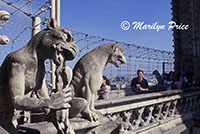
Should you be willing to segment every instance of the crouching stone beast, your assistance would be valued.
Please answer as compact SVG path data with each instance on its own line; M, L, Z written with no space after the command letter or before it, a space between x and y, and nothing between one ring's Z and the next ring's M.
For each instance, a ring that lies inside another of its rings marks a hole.
M73 77L70 86L72 88L72 92L74 92L74 99L73 97L70 111L70 116L72 117L81 112L91 121L95 121L98 120L98 115L95 110L94 106L95 94L100 87L102 83L102 74L104 67L109 63L113 63L116 67L120 67L120 63L119 65L118 61L124 64L126 61L124 54L124 49L119 45L115 43L111 44L101 45L85 55L78 61L73 70Z

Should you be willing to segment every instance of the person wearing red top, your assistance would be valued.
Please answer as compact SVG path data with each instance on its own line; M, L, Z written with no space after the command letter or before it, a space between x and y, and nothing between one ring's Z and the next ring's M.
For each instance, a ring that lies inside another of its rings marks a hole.
M137 73L137 77L132 79L131 85L131 89L136 93L139 93L145 91L149 91L148 84L147 80L143 78L144 75L142 70L138 70Z

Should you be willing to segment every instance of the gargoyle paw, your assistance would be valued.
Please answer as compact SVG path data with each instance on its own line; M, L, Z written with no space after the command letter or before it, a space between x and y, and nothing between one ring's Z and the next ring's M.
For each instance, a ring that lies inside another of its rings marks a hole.
M99 115L97 113L93 112L89 112L88 115L89 120L92 121L98 121L99 119Z

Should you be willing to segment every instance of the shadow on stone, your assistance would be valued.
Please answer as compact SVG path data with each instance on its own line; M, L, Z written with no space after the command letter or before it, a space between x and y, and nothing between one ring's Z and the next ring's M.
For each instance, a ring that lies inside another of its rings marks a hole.
M19 128L19 134L56 134L57 132L57 131L53 124L48 122L42 122L40 123L36 123L28 124L20 125Z

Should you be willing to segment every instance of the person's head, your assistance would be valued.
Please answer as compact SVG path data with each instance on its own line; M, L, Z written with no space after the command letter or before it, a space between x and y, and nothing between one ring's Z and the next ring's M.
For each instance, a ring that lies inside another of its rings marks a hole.
M164 80L165 80L169 81L170 79L169 75L170 74L166 73L164 75Z
M170 78L169 79L173 81L174 81L176 77L174 72L172 71L169 72L169 76Z
M143 78L143 74L144 76L143 71L144 70L137 70L137 74L138 78Z
M103 76L103 84L106 85L110 85L110 81L108 80L106 76Z
M103 76L103 82L101 83L106 84L107 78L106 76Z

